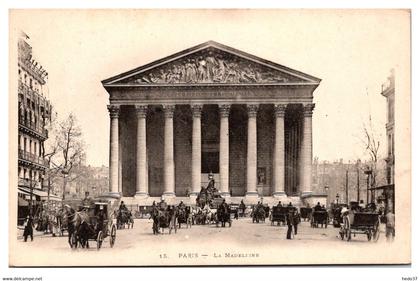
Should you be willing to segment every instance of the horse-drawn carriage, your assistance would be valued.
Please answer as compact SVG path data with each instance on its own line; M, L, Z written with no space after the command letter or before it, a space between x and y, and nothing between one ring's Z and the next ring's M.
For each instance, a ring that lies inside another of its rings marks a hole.
M117 229L124 229L126 225L129 228L133 228L134 224L134 220L133 217L132 212L126 209L121 209L114 211L116 212L117 224Z
M269 215L269 207L261 204L257 204L252 207L253 208L251 216L252 216L252 222L259 223L260 221L265 222L265 220Z
M343 216L343 223L340 229L339 233L342 240L350 241L353 233L354 238L358 234L363 234L367 235L368 242L372 240L376 242L379 238L380 232L379 227L380 225L379 214L375 212L346 212Z
M181 224L186 224L187 229L189 226L191 229L193 222L192 211L190 206L180 206L176 208L176 219L178 224L178 228L181 228Z
M309 221L311 220L312 212L313 211L312 208L308 207L301 207L300 210L301 219L303 219L305 221Z
M327 210L323 209L319 209L321 210L314 210L311 217L311 227L316 228L321 224L321 227L323 227L327 228L329 217Z
M95 201L89 206L84 206L82 210L75 213L73 222L75 231L71 234L70 245L73 248L80 246L84 248L89 248L89 240L93 240L96 241L97 249L100 249L105 239L108 237L111 249L114 245L116 240L116 226L113 222L112 217L113 213L111 209L111 202Z
M173 229L174 230L176 234L178 228L177 223L176 213L177 211L175 207L173 206L169 206L168 208L164 209L160 209L156 207L152 209L151 216L153 220L153 234L163 233L165 228L167 228L170 235Z
M226 204L220 204L217 209L215 218L216 226L217 227L219 226L219 222L223 228L225 226L227 222L230 228L232 224L231 211L231 206L225 203Z
M334 227L340 227L343 222L342 216L341 212L343 208L348 208L347 204L332 204L331 212L332 218L332 222Z
M281 222L284 226L286 223L287 215L289 211L289 209L288 207L278 206L273 206L270 217L271 225L273 226L276 221L279 226Z

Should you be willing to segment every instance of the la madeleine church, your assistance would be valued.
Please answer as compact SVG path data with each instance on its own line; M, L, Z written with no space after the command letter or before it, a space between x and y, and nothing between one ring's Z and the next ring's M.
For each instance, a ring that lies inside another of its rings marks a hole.
M215 185L228 202L254 204L263 197L264 203L275 204L279 201L297 204L314 202L325 199L325 195L314 194L312 188L312 114L314 109L313 94L321 79L257 57L213 41L212 40L102 81L103 86L109 94L110 134L110 180L108 197L120 198L129 204L148 205L163 198L175 204L181 200L193 204L202 187L207 187L210 174L215 180Z

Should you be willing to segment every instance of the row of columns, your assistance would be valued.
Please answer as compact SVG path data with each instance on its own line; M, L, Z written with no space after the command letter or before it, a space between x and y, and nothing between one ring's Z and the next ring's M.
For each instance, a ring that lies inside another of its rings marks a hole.
M275 104L275 137L274 160L274 189L273 196L285 196L285 152L284 119L287 104ZM164 196L175 196L175 174L173 124L175 105L163 105L165 119L164 132ZM136 195L141 197L148 196L147 173L146 123L147 105L136 105L137 125L137 148ZM312 161L312 112L315 104L304 105L303 136L300 156L300 183L302 194L309 195L311 192ZM257 120L258 104L247 104L248 118L247 161L247 187L246 196L257 196ZM220 124L219 172L220 178L220 191L224 196L229 196L229 120L230 104L219 104ZM110 185L109 190L111 195L119 196L120 177L118 127L119 105L108 105L110 116L110 156L109 163ZM192 113L192 180L192 194L198 194L201 188L201 118L202 104L197 104L191 105Z

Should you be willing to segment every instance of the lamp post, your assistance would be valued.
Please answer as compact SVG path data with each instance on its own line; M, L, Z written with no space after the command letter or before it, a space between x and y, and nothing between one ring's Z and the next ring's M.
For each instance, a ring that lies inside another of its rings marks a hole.
M327 196L326 201L326 205L328 208L329 204L329 199L328 201L329 197L328 190L329 190L329 186L327 185L325 185L324 188Z
M339 202L339 197L340 197L338 193L336 195L336 203L338 206Z
M64 203L66 190L67 180L68 172L64 170L61 171L61 172L63 176L63 190L62 199Z

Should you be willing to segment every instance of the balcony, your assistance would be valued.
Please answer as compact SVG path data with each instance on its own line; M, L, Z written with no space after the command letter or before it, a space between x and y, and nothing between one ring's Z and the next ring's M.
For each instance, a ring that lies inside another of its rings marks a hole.
M44 158L23 150L21 149L19 149L18 154L18 159L21 160L26 161L39 165L46 167L48 167L48 163Z
M39 125L35 125L35 123L28 120L23 120L25 119L20 116L19 117L19 125L23 126L24 127L32 133L42 137L42 138L47 139L48 137L48 130Z

